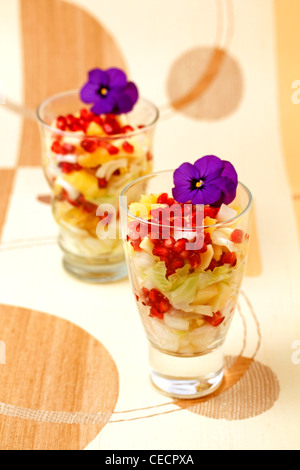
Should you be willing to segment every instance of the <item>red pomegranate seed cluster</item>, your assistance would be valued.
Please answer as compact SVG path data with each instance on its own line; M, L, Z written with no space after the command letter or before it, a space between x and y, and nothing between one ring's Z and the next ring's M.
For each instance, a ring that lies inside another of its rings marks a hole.
M97 214L96 213L96 211L98 206L86 200L83 195L79 195L78 198L74 199L75 200L70 199L68 192L64 189L63 188L59 196L59 200L64 200L68 202L70 204L75 207L80 207L84 212Z
M58 166L62 171L62 172L67 174L72 172L75 171L79 171L83 168L78 163L60 162L58 165Z
M150 316L156 317L162 319L163 319L165 313L171 309L171 305L169 301L161 292L154 288L150 290L144 287L143 287L141 291L141 295L142 303L146 306L150 306ZM138 300L138 295L137 298Z
M158 224L167 223L170 227L170 232L174 234L174 227L178 226L182 227L186 221L184 217L189 216L192 228L196 227L197 211L197 206L192 205L190 209L190 213L186 213L189 206L184 207L184 204L179 204L182 209L180 216L168 212L166 217L163 216L163 208L150 210L151 217L144 224L137 221L130 222L129 227L129 234L126 240L129 240L135 251L141 251L140 244L144 237L149 236L150 241L155 245L151 253L160 258L160 260L165 262L168 277L178 269L183 267L186 259L188 261L192 270L196 269L201 264L201 253L207 252L207 245L212 243L209 232L199 233L198 231L194 234L203 238L202 246L198 249L190 249L188 239L182 238L177 240L172 236L166 239L163 236L163 229L159 226L154 226L147 222L153 222ZM218 262L214 258L207 269L212 270L217 267L227 264L235 267L237 259L235 252L224 252ZM166 205L166 209L176 203L174 199L169 197L167 193L161 193L157 199L157 203ZM242 243L244 236L243 230L235 229L231 235L231 240L235 243ZM205 206L203 212L204 217L208 217L215 218L220 208ZM154 227L157 233L153 234Z
M214 312L212 317L210 316L205 316L205 319L211 326L216 327L220 325L223 321L225 318L221 313L220 311L216 311L218 312Z
M64 131L69 131L73 132L80 131L86 132L88 127L91 122L94 122L101 126L105 132L109 135L132 132L134 129L129 125L121 126L118 121L114 114L109 114L102 116L95 114L91 111L85 108L80 110L79 117L69 114L65 116L60 115L56 120L56 126L59 130Z
M56 127L62 131L74 132L79 131L86 133L89 125L92 121L101 126L106 135L111 136L122 134L130 133L134 131L133 127L127 124L128 125L121 126L114 114L108 114L103 116L97 115L85 108L80 110L80 114L79 118L69 113L67 116L59 116L56 120ZM85 136L80 145L86 152L91 153L95 152L98 147L105 148L110 155L118 154L120 149L108 141L99 137L93 137ZM53 152L64 155L75 151L75 146L70 144L60 144L61 136L57 136L51 147ZM134 146L127 141L123 141L122 148L126 153L131 154L134 152Z
M189 240L183 238L176 240L172 237L165 240L150 240L154 243L154 247L152 251L153 255L160 257L160 261L164 261L167 269L166 275L168 277L173 274L174 274L177 269L182 268L185 264L186 259L189 263L192 269L196 269L200 265L201 261L201 254L208 250L205 241L199 250L192 250L188 249Z

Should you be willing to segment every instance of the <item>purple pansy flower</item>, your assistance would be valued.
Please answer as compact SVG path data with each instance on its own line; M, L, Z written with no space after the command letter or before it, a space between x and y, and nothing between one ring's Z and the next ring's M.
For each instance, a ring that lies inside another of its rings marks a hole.
M182 164L179 168L175 170L173 175L174 187L172 190L173 196L177 202L184 203L190 202L194 204L212 205L218 207L223 203L228 204L233 201L236 195L236 191L238 180L236 171L230 162L221 160L219 157L212 155L206 155L199 159L193 164L186 162Z
M88 73L88 82L80 89L80 97L83 102L88 103L93 103L91 111L97 114L109 114L107 113L117 114L126 113L131 111L138 98L138 91L136 85L132 82L128 82L126 74L121 70L117 68L110 68L106 70L95 68Z

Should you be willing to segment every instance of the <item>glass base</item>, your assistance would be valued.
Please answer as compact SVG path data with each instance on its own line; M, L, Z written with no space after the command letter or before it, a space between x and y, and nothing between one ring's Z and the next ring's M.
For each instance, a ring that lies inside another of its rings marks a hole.
M205 396L215 391L221 384L223 377L223 352L221 347L211 352L198 356L186 357L171 355L162 352L150 345L149 350L150 376L152 382L157 389L162 393L172 398L185 399L191 399Z
M123 279L127 277L127 272L126 263L122 262L111 264L100 264L102 265L83 263L84 262L76 263L74 259L70 259L68 256L64 256L63 261L63 265L66 270L72 275L81 280L89 282L100 283L104 283L116 281Z

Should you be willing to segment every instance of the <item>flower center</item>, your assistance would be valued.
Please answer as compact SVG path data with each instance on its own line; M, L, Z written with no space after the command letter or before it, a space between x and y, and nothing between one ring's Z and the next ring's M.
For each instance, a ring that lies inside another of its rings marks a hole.
M100 93L102 96L106 96L108 92L108 89L104 87L101 87L100 92Z
M200 188L202 186L203 182L204 181L200 180L198 181L197 181L195 185L197 187L195 188Z

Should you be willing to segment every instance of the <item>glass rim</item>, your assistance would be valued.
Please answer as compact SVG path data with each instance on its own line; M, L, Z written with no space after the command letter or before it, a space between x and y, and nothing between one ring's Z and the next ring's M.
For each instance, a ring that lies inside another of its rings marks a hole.
M125 195L127 191L137 183L150 178L166 173L174 172L174 170L167 169L169 170L162 170L145 175L141 177L137 178L130 183L125 186L122 191L120 195L120 205L123 210L125 210L129 217L138 221L144 224L148 224L154 226L164 228L170 228L170 225L166 225L160 224L156 222L147 221L137 216L130 212L128 208L123 204ZM196 229L203 229L219 227L235 221L239 219L247 213L251 209L253 201L252 193L251 192L246 185L239 181L238 182L238 186L242 187L245 191L248 197L248 202L245 208L238 214L231 218L224 221L218 222L213 225L204 225L192 227L179 227L180 231L184 232L189 232L196 231Z
M52 132L62 136L71 137L80 139L83 135L76 135L76 132L68 131L64 131L57 128L46 122L42 117L42 109L53 100L61 98L65 96L77 94L79 100L79 90L73 90L70 90L54 94L45 99L40 103L36 109L36 114L38 122L43 126ZM97 139L102 140L112 140L112 141L123 138L125 135L127 139L128 138L133 136L138 135L148 130L156 124L159 118L160 114L158 107L151 101L143 97L139 97L136 105L141 102L148 104L155 111L155 115L151 122L147 124L142 127L126 133L115 134L111 136L105 136L89 135L83 134L85 139L89 139L93 140ZM129 114L128 112L123 114Z

